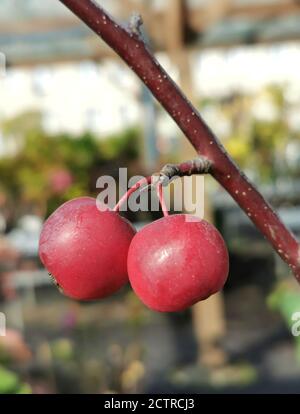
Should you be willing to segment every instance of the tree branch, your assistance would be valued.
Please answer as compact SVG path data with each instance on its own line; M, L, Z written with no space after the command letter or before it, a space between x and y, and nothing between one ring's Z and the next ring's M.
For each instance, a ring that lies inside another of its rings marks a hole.
M194 175L199 174L208 174L212 167L212 163L205 157L200 156L196 159L187 161L179 164L166 164L160 171L157 175L158 176L158 180L163 186L167 185L175 178Z
M216 137L203 120L200 114L192 105L165 71L148 48L142 38L140 29L141 19L132 20L128 28L124 27L117 22L92 0L59 0L64 4L106 42L129 66L140 78L165 109L169 113L200 155L205 157L211 161L212 165L210 173L228 192L250 218L256 226L270 242L277 252L293 271L296 277L300 282L300 250L299 243L292 233L288 230L262 196L235 164Z

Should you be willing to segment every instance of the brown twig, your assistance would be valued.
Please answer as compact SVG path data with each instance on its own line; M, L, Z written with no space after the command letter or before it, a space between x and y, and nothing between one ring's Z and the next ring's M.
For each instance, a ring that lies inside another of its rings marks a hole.
M299 242L285 226L263 197L238 168L219 141L203 120L198 112L187 99L156 59L147 46L141 34L141 28L142 20L135 15L126 29L106 13L104 9L92 0L59 0L64 4L106 42L130 67L140 78L156 98L171 116L193 145L199 155L204 156L212 162L211 175L223 186L250 218L256 226L270 242L277 252L293 271L296 277L300 282L300 251Z
M194 175L199 174L206 174L210 173L212 167L212 163L207 158L199 156L198 158L193 160L189 160L179 164L166 164L160 171L157 175L159 181L163 186L167 185L175 178Z

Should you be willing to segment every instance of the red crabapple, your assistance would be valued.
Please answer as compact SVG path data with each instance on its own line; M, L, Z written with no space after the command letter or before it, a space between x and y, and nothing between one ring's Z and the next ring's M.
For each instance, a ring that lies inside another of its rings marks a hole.
M131 285L138 297L150 308L157 311L166 312L180 311L206 298L222 289L227 279L229 268L228 252L223 238L214 226L203 220L195 218L191 221L191 216L181 214L165 217L148 225L135 235L130 246L128 256L128 272Z
M131 224L117 213L108 210L100 212L97 208L95 199L88 197L83 197L72 200L64 204L53 213L45 223L41 234L39 246L39 254L42 262L54 279L57 285L63 290L64 294L75 299L84 300L91 300L103 298L115 292L128 282L127 267L127 256L130 243L136 231Z

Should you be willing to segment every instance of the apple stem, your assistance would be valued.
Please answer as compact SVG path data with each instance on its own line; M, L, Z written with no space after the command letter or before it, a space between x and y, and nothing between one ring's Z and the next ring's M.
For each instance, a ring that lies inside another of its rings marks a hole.
M132 194L138 190L143 191L150 186L156 187L157 193L163 213L165 217L169 215L168 209L163 194L163 186L168 186L173 179L185 176L190 176L196 174L204 174L209 173L212 163L204 157L198 157L197 159L189 160L179 164L166 164L160 171L160 172L141 179L124 194L114 208L113 211L118 212L123 204L125 203Z
M159 183L157 186L157 193L162 210L164 217L165 217L169 216L169 212L167 207L165 201L163 193L163 188L162 184Z
M156 187L157 191L157 195L162 209L162 211L165 217L169 215L168 211L163 194L162 184L158 181L157 182L156 176L152 175L141 179L124 194L113 209L114 212L119 212L121 207L128 199L133 193L139 190L142 191L149 187L150 186Z
M119 201L113 209L113 211L118 212L120 211L120 207L124 204L133 193L142 187L151 185L152 180L152 176L150 176L140 180L133 186L121 197Z

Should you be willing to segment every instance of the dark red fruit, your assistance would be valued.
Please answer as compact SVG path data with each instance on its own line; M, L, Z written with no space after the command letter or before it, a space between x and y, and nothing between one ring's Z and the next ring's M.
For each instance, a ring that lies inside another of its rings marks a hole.
M116 212L108 211L100 212L97 208L95 198L84 197L69 201L56 210L45 223L40 237L39 252L41 260L56 282L66 295L79 300L90 300L103 298L115 292L128 282L127 267L127 256L130 243L135 233L133 226Z
M148 225L135 235L130 246L128 257L128 269L129 277L132 287L141 300L150 308L157 311L166 312L180 311L206 298L222 289L228 276L229 262L227 249L224 241L217 229L206 221L182 214L180 215L173 215L163 218Z

